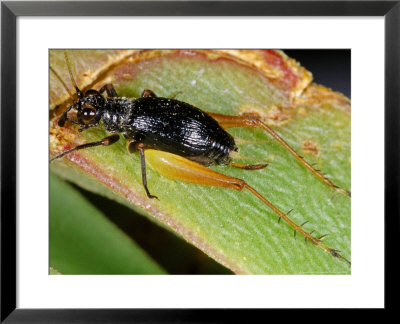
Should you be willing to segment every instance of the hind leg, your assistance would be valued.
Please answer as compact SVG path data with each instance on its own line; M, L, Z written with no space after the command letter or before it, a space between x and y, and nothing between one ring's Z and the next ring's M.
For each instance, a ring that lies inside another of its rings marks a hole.
M313 173L317 178L336 191L351 197L351 193L348 190L341 188L325 177L322 173L317 170L301 156L279 135L273 130L268 126L260 120L256 118L252 118L241 116L235 116L225 115L213 113L207 113L212 117L225 129L236 127L257 128L261 128L265 130L287 150L300 163Z
M180 156L165 152L148 149L146 152L146 160L151 166L155 170L166 177L177 180L202 185L213 186L241 191L246 188L249 191L272 210L281 218L287 222L291 226L295 233L298 232L305 237L305 240L310 242L329 253L333 256L344 260L350 264L349 261L339 254L337 250L328 247L321 242L322 237L318 238L306 231L302 227L305 223L298 225L289 218L287 213L284 213L257 191L243 180L220 173Z

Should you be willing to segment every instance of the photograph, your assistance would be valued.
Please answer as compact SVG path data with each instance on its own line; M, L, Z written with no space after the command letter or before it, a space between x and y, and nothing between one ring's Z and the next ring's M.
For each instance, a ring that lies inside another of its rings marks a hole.
M49 50L49 274L54 275L199 275L203 274L222 275L242 274L259 275L351 275L351 49L58 49Z
M242 323L272 311L335 309L392 309L395 304L391 298L396 268L390 265L394 238L399 237L398 216L399 106L400 1L207 1L24 1L8 0L1 3L1 123L2 189L1 236L1 321L13 323L29 322L76 323L189 322Z

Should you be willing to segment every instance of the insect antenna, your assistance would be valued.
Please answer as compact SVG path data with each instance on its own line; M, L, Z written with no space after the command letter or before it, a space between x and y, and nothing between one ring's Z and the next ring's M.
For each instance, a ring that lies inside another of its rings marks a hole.
M71 66L71 65L68 54L66 50L64 50L64 55L68 70L71 81L74 86L76 91L79 98L81 98L83 97L83 93L81 91L78 87L72 73Z
M58 125L62 127L64 126L65 122L68 118L67 115L68 113L77 103L74 99L73 95L66 84L54 68L50 66L50 71L52 71L56 77L60 82L69 95L73 103L73 105L69 106L63 113L60 118L58 122ZM83 93L82 92L78 87L73 77L72 70L71 71L70 61L68 56L67 51L64 50L64 54L67 66L71 81L75 89L79 99L83 97Z
M69 111L73 108L76 103L72 94L68 88L65 83L56 71L50 66L50 69L54 74L63 86L69 95L71 100L72 100L73 104L68 107L63 113L60 118L58 122L58 125L62 127L64 126L65 122L67 119L67 115Z
M49 69L50 67L50 69L54 74L63 86L65 90L66 90L69 95L72 101L73 100L74 102L73 97L73 96L71 92L68 88L67 86L60 76L55 70L54 68L50 66Z

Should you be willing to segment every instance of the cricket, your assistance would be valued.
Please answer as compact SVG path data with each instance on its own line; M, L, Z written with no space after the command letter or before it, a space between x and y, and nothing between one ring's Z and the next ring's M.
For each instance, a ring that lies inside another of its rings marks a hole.
M176 180L206 186L212 186L239 191L247 190L277 215L279 223L282 218L293 230L294 237L299 234L308 242L350 265L350 261L341 255L340 251L324 244L323 240L326 235L316 236L304 229L305 222L297 224L289 216L289 212L283 212L267 199L267 194L258 191L244 180L226 175L209 168L218 165L241 169L245 172L256 172L267 167L269 163L255 164L240 163L235 160L239 152L236 140L227 130L233 128L259 128L266 132L271 139L277 142L289 152L294 160L305 168L334 192L350 199L351 195L350 191L335 184L301 156L275 131L258 118L244 115L229 115L207 112L189 103L178 100L174 97L170 98L160 97L150 89L145 89L139 98L120 97L111 82L98 89L89 89L83 92L75 82L74 73L68 52L64 51L65 63L75 92L71 92L65 81L51 65L50 69L68 93L71 103L62 113L58 121L58 127L68 127L69 123L77 125L80 133L92 127L104 127L107 133L106 137L68 149L50 158L51 164L74 152L100 146L107 147L117 143L123 136L127 142L127 151L132 154L139 154L143 189L149 199L159 199L157 194L147 182L146 167L150 166L162 176Z

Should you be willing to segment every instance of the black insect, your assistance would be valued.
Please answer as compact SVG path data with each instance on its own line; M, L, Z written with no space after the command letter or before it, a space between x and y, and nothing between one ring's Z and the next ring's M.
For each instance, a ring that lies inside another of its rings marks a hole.
M84 93L79 89L73 78L67 54L65 56L71 80L74 85L78 99L64 111L57 124L63 128L67 120L81 127L79 131L98 126L101 120L110 135L101 140L77 146L52 158L50 163L72 152L96 146L108 146L118 141L121 134L126 138L129 152L139 151L141 158L142 182L148 198L156 198L148 189L146 177L146 161L158 172L168 177L179 180L204 185L215 186L239 190L247 189L268 206L294 229L294 235L299 232L309 241L328 252L333 256L344 260L350 264L348 260L339 254L337 250L325 246L321 241L323 237L315 237L303 229L303 225L297 225L284 213L277 208L268 200L243 180L225 175L212 170L206 167L213 165L225 165L250 170L257 170L267 167L267 164L244 164L233 162L232 153L238 150L234 139L225 129L233 127L259 127L264 129L283 145L295 158L321 180L333 189L346 195L350 196L350 192L338 187L316 170L298 154L276 133L258 119L239 116L231 116L205 112L187 103L175 99L158 97L150 90L144 90L140 98L131 99L119 97L111 84L107 84L98 91L93 89L88 90ZM60 81L68 92L68 88L54 69L50 68ZM69 117L70 110L76 111L76 119ZM106 91L107 97L103 96Z

